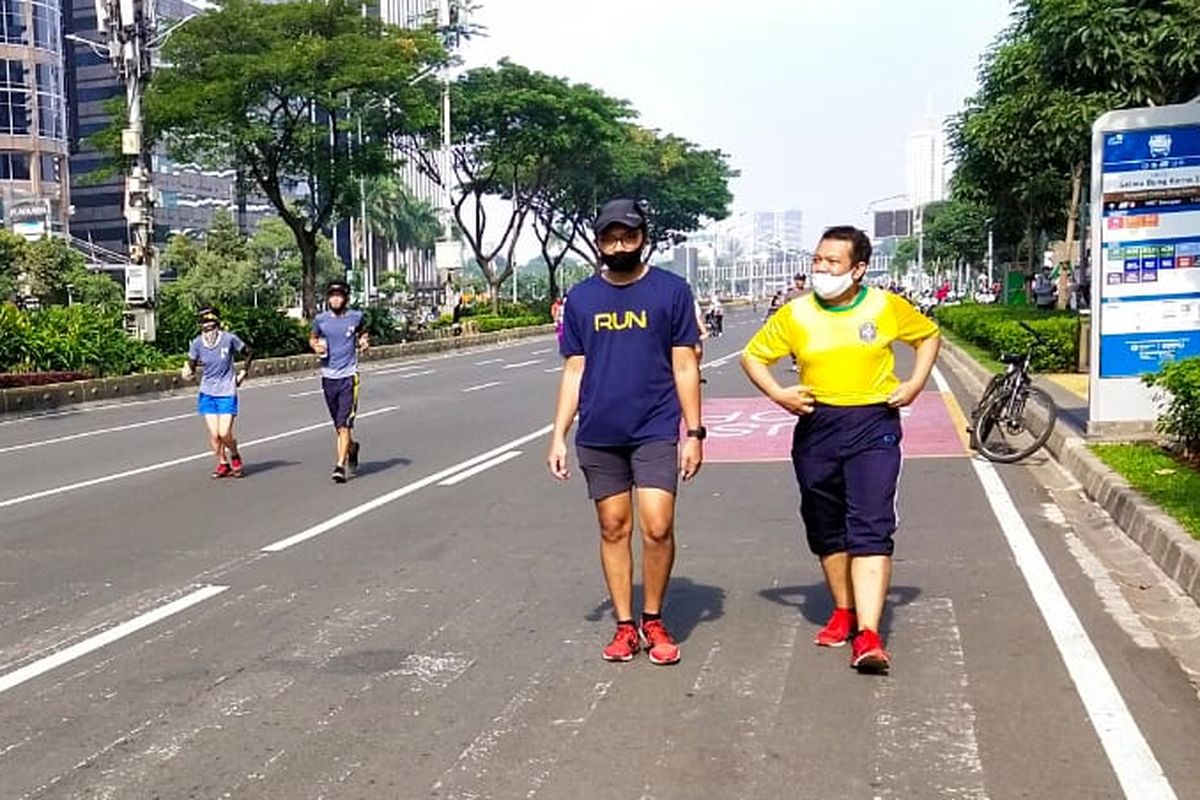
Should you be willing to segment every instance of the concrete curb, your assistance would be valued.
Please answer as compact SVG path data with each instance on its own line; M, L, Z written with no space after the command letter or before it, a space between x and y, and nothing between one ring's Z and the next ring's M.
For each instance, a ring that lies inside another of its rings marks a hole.
M1081 485L1089 497L1107 512L1130 539L1137 543L1178 586L1196 602L1200 604L1200 541L1196 540L1166 513L1135 490L1116 472L1107 467L1088 447L1089 442L1072 426L1060 418L1046 446L1050 453ZM942 340L942 361L977 393L981 393L992 374L964 351L949 341Z
M50 410L91 401L113 400L136 395L164 393L184 388L195 383L183 381L177 370L0 390L0 415L29 413ZM381 361L490 345L554 333L554 325L543 325L485 333L443 337L415 342L373 347L363 354L363 361ZM320 365L317 356L310 354L255 360L249 378L260 378L314 370Z

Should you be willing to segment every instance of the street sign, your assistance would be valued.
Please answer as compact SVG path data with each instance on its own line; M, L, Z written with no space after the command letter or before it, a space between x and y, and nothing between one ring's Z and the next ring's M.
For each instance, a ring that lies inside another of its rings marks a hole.
M1139 379L1170 361L1200 355L1200 104L1192 104L1111 112L1098 119L1093 128L1092 216L1093 314L1089 428L1098 433L1118 427L1150 426L1158 415L1152 394Z

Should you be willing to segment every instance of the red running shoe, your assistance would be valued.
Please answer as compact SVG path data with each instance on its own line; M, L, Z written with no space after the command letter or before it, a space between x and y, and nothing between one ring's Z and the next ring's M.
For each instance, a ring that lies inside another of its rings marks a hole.
M857 620L855 611L851 609L836 608L824 628L819 631L814 639L816 645L826 647L840 647L853 637L857 630Z
M637 630L633 623L619 623L612 640L609 645L605 647L602 653L604 660L612 662L630 662L640 650L640 642Z
M240 478L244 477L243 463L240 457L233 457L231 460L231 476L235 478Z
M220 462L210 476L214 479L218 479L230 476L232 472L230 465L224 462Z
M851 667L863 674L873 674L878 675L887 674L890 668L890 656L883 647L882 641L876 632L865 628L853 639Z
M641 632L646 644L646 648L650 662L656 665L670 665L680 662L680 652L676 643L665 627L661 620L653 620L648 622L643 622Z

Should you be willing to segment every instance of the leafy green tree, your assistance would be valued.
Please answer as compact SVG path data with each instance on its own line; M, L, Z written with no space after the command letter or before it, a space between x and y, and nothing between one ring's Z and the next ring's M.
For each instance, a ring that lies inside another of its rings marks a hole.
M43 306L56 305L67 305L69 299L67 287L72 277L85 269L85 261L82 255L73 249L62 239L46 237L26 244L20 256L20 267L24 281L28 284L30 293L38 298Z
M68 276L67 289L69 302L73 304L81 304L101 309L106 312L123 311L125 303L123 286L111 276L102 272L90 272L81 265L72 269Z
M258 268L257 274L260 285L268 290L277 305L293 307L300 303L303 271L301 255L292 232L280 218L272 216L264 218L258 225L248 244L251 256ZM344 278L344 267L337 258L328 237L322 236L317 239L316 286L322 287L335 278Z
M304 314L315 314L319 242L328 226L359 211L359 180L392 173L396 138L437 124L439 110L434 68L445 61L445 52L433 28L410 30L388 25L364 11L358 0L268 3L251 0L220 0L216 9L196 17L174 31L162 50L165 67L156 72L145 99L148 128L180 159L213 165L237 164L269 200L294 237L300 257Z
M0 229L0 304L15 297L17 293L23 255L27 247L27 243L25 239L4 229Z

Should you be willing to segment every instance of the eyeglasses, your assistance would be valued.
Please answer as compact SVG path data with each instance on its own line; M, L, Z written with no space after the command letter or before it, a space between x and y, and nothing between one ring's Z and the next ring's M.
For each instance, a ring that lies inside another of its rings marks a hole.
M620 246L627 249L632 249L642 245L643 235L640 230L635 230L625 234L604 233L598 238L598 242L601 247L607 249L611 249Z

